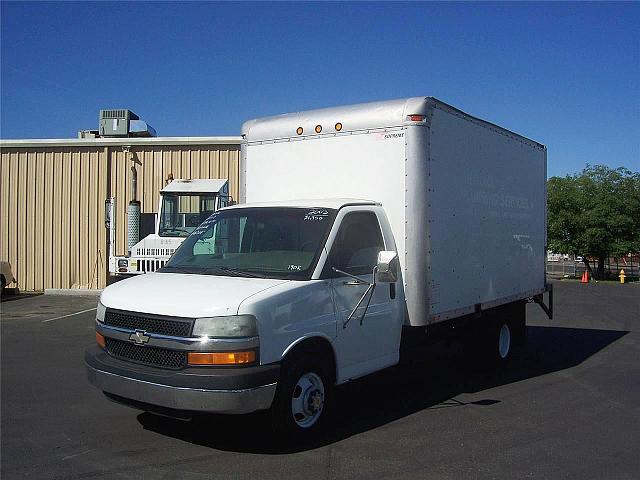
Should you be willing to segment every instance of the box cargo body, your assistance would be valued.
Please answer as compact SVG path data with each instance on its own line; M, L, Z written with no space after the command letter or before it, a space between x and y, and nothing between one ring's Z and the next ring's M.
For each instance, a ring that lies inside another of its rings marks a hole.
M536 295L545 290L546 198L546 149L543 145L488 122L478 119L431 97L412 98L296 113L249 121L243 127L244 143L241 160L241 199L246 202L283 201L294 199L353 198L370 199L381 203L388 217L396 240L406 299L405 325L423 326Z

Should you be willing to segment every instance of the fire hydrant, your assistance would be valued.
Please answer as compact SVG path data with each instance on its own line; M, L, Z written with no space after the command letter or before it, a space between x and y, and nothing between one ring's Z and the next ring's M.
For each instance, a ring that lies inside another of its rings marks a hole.
M622 268L619 275L620 283L623 284L625 283L625 273L623 269Z

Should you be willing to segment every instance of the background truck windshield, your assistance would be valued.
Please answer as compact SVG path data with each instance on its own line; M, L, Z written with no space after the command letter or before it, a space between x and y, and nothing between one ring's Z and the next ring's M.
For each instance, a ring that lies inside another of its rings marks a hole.
M160 272L198 273L218 275L300 279L309 278L312 273L336 214L336 210L321 208L277 208L266 207L224 210L215 213L205 220L179 248Z
M186 194L182 195L178 194L162 194L162 202L160 215L159 230L159 236L186 237L191 233L206 219L215 211L215 206L216 194Z

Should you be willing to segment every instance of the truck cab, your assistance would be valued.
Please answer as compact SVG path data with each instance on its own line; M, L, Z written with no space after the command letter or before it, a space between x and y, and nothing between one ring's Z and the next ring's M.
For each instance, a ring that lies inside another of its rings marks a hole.
M382 206L367 200L291 201L234 206L217 211L195 229L165 265L155 273L118 282L103 290L96 320L97 345L85 352L90 381L113 399L141 408L158 407L171 410L240 413L272 408L280 426L292 432L314 428L319 421L332 387L397 363L405 308L400 282L395 240Z
M112 275L136 275L154 271L162 267L177 248L212 212L229 205L228 181L224 179L176 179L169 182L160 192L160 197L157 214L154 223L154 232L133 245L128 255L124 256L109 255L109 270ZM114 237L113 233L110 238Z

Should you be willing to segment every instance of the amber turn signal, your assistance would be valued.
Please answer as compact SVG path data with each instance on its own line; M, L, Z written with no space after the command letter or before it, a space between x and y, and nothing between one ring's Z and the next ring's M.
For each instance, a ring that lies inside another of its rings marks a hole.
M215 352L211 353L197 352L188 352L188 361L189 365L230 365L249 364L254 362L256 358L255 351L245 351L241 352Z
M103 335L96 331L95 335L96 337L96 341L99 346L104 349L105 347L105 338Z

